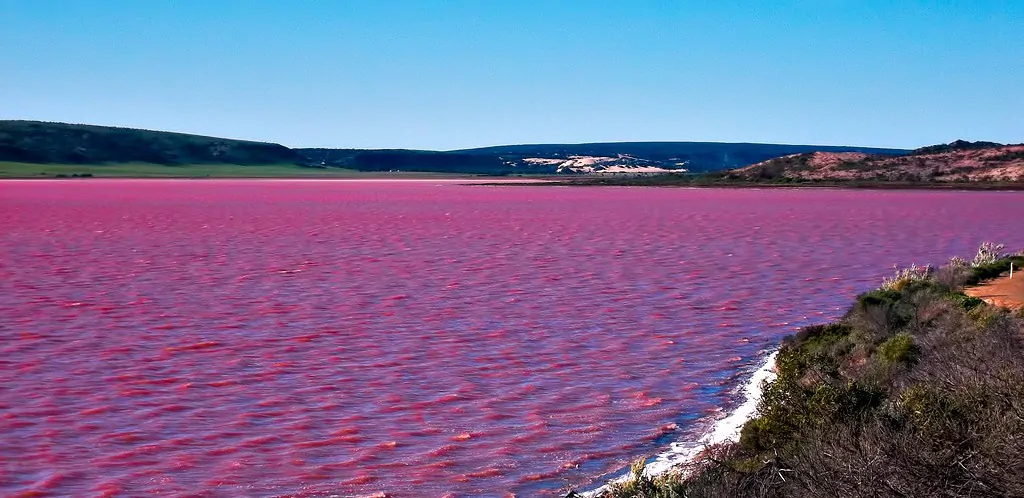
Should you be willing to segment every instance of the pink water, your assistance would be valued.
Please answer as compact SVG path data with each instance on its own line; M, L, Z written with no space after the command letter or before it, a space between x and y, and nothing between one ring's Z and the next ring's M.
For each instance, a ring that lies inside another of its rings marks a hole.
M588 483L642 455L653 455L676 439L693 439L736 401L735 390L771 347L798 325L835 317L856 293L875 285L894 263L935 263L990 239L1024 247L1024 193L644 189L462 186L429 182L143 181L0 182L0 496L26 493L134 495L201 493L228 496L367 494L385 491L392 496L534 496Z

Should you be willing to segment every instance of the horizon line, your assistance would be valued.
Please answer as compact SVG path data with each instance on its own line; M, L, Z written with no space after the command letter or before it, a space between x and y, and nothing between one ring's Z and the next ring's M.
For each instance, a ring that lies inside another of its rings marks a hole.
M452 153L502 147L555 146L571 146L608 144L615 145L638 144L668 144L677 143L700 144L728 144L827 147L864 148L899 151L910 151L923 147L952 143L960 139L912 147L893 147L865 145L777 142L751 141L683 140L622 140L567 142L539 142L505 143L450 149L426 149L402 147L365 147L343 146L299 146L289 145L279 142L215 135L208 135L186 131L131 126L48 120L11 118L12 119L0 119L0 122L17 122L99 127L186 135L200 137L279 145L292 149L319 149L379 151L396 150Z

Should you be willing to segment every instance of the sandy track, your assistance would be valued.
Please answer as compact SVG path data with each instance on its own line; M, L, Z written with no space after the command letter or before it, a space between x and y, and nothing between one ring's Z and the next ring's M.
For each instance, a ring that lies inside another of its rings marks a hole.
M1016 271L1012 279L1007 276L1004 276L975 287L968 288L965 292L969 295L983 300L994 305L1012 308L1020 308L1024 307L1024 272Z

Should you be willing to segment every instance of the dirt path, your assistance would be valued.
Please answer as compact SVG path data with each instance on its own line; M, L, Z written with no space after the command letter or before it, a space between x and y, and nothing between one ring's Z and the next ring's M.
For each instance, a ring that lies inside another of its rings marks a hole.
M1017 271L1012 279L1006 276L995 279L978 286L966 289L964 293L983 300L994 305L1012 308L1020 308L1024 307L1024 272Z

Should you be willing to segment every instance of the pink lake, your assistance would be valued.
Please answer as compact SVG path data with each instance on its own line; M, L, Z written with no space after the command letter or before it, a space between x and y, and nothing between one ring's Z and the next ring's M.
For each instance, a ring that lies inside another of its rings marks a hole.
M953 255L968 255L985 239L1024 248L1024 193L984 192L497 187L428 182L94 180L82 181L0 181L0 496L28 494L133 496L194 493L221 496L460 496L555 496L568 485L587 486L638 457L655 455L675 440L693 440L738 402L737 389L782 337L800 326L840 315L855 294L877 285L894 264L939 263Z

